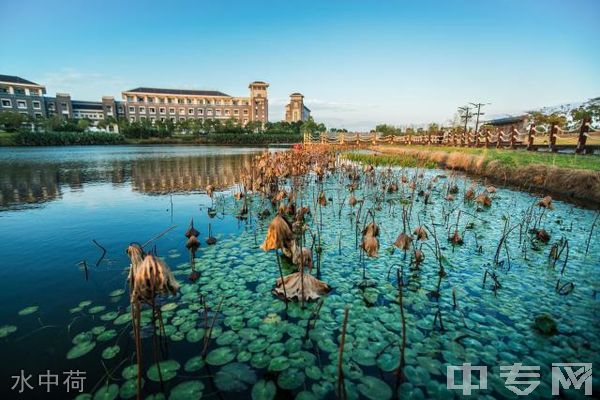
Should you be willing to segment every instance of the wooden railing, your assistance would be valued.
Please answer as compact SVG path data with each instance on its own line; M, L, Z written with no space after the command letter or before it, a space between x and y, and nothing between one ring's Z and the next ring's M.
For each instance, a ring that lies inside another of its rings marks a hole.
M322 144L360 146L383 145L387 144L400 145L426 145L469 147L478 147L511 149L522 148L532 151L543 149L555 152L561 150L572 150L579 154L586 153L592 153L600 149L600 129L593 129L589 119L583 121L579 127L569 131L561 128L555 124L547 126L538 126L531 124L525 132L518 131L516 127L512 125L508 130L484 128L476 132L471 130L467 131L455 129L443 130L423 134L387 135L377 132L324 132L316 135L304 134L304 144Z

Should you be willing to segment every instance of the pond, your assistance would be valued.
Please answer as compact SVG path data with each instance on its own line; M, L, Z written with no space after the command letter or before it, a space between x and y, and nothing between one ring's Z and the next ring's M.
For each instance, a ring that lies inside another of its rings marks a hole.
M501 187L489 193L490 208L462 198L470 186L485 192L484 182L438 170L381 169L369 174L360 171L354 196L362 201L353 206L348 203L348 167L335 169L319 183L312 174L281 182L286 189L297 186L297 203L311 207L307 223L320 243L318 278L333 288L321 301L285 303L271 292L280 274L275 253L259 249L275 211L261 195L247 195L248 216L238 219L243 200L235 200L239 178L265 148L116 146L59 148L0 149L0 252L4 266L0 270L0 342L4 398L15 397L13 375L32 375L33 389L25 388L24 398L45 398L47 388L38 386L38 376L47 372L60 375L58 385L48 388L57 398L91 398L76 391L66 394L65 371L85 371L84 392L103 399L136 397L136 362L127 283L129 260L124 250L132 242L147 243L172 269L181 286L178 295L159 298L167 341L160 348L162 385L155 365L149 308L142 311L143 394L149 398L336 398L340 336L346 307L349 311L342 365L347 398L451 398L463 392L446 388L446 366L467 364L488 366L487 388L473 393L482 398L514 398L500 375L500 365L538 365L541 383L531 396L550 398L552 363L595 363L600 362L600 294L600 245L598 229L589 234L597 212L554 200L552 210L536 206L538 197ZM403 209L409 210L407 234L420 224L428 227L429 239L412 243L422 249L425 259L416 267L411 250L405 253L392 245L403 228ZM379 225L379 257L364 257L359 250L363 225L373 220ZM201 242L193 267L201 276L193 282L187 278L192 271L184 234L192 217ZM519 226L501 243L504 229L524 219L550 233L549 242L538 240ZM401 271L406 337L405 364L398 374L403 331L396 270ZM457 225L463 244L452 244L447 237ZM382 190L383 181L399 183L398 191ZM293 273L294 265L282 257L283 274ZM583 390L569 389L562 395L582 398ZM440 261L436 257L433 232L439 238ZM326 206L316 203L318 192L325 192ZM203 189L210 184L217 188L211 199ZM218 243L208 247L209 226ZM544 322L554 332L542 333L539 328ZM422 189L430 194L429 202L417 194ZM263 209L271 209L270 217L258 218ZM554 244L558 253L556 262L549 255ZM454 202L445 198L457 186ZM439 262L444 266L445 276L439 280ZM594 390L600 390L598 378L593 379ZM307 244L319 247L308 235Z

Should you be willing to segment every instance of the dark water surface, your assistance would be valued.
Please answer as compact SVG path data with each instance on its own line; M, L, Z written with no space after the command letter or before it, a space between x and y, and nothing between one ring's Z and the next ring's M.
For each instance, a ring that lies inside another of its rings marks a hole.
M18 149L0 149L0 388L1 398L75 398L65 390L63 371L86 371L83 399L130 398L135 395L132 366L135 362L126 281L129 262L124 251L131 241L144 242L173 225L178 226L155 242L157 253L168 263L182 287L179 295L160 300L169 346L163 367L164 389L154 378L148 315L144 316L144 395L175 400L202 397L214 399L334 399L338 375L338 349L345 306L350 308L343 364L348 399L433 398L459 398L460 391L446 389L446 366L466 363L488 366L488 389L474 392L473 398L516 398L500 376L499 365L518 364L540 366L541 381L532 398L551 398L551 363L597 363L600 359L600 227L596 226L586 255L585 250L596 211L555 200L553 210L539 209L536 196L502 187L490 195L494 204L487 209L462 200L466 188L484 189L482 182L436 170L424 171L417 188L431 192L429 204L417 197L408 225L424 224L438 230L446 274L441 283L439 301L431 297L439 278L432 237L421 245L426 258L418 270L393 244L402 227L402 207L408 205L411 192L407 183L382 199L380 185L370 185L364 174L355 195L364 200L361 224L368 209L381 228L379 257L364 260L371 287L361 287L363 266L356 244L356 208L348 205L347 175L338 171L317 186L314 177L298 178L304 187L296 200L314 210L307 221L313 230L321 225L322 261L320 278L333 287L316 315L315 304L289 304L289 310L270 292L279 275L275 255L258 249L270 218L261 221L255 216L269 204L257 195L249 199L250 217L247 221L234 218L241 205L230 196L237 178L255 155L266 149L222 147L168 147L117 146ZM494 258L505 224L513 225L531 212L535 221L552 235L549 243L542 243L517 228L508 238L495 265ZM183 235L192 216L203 243L194 266L202 275L194 284L187 280L191 270ZM395 269L403 270L407 346L403 380L396 379L402 333ZM206 361L200 359L205 331L205 313L200 299L207 301L211 320L221 300ZM545 314L557 323L557 333L546 336L533 327L535 318ZM568 262L562 275L565 252L554 266L549 257L551 246L569 240ZM48 370L59 375L59 384L46 393L38 384L38 376ZM35 388L20 395L10 389L22 369ZM448 223L457 220L458 225L465 244L453 246L446 240ZM401 176L416 177L421 171L395 169L388 178L401 183ZM204 243L210 222L219 243L208 248ZM314 202L319 190L326 192L329 204L319 209ZM459 187L455 202L444 200L451 182ZM569 294L556 292L557 281L575 285ZM202 191L209 183L221 189L212 200ZM582 390L570 389L562 397L583 399ZM497 291L486 271L495 273L501 286ZM594 391L600 390L597 370L593 378ZM220 212L212 219L207 212L212 205ZM108 251L101 262L102 250L91 241L95 240ZM88 281L79 263L88 265ZM444 331L434 315L443 315ZM293 270L284 262L284 275ZM452 292L456 291L457 307L453 305Z

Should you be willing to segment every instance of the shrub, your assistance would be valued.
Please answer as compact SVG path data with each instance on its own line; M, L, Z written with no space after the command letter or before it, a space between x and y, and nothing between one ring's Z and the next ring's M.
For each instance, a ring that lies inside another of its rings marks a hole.
M125 138L119 134L104 132L32 132L24 131L17 134L14 141L17 145L28 146L50 146L73 145L96 145L117 144L124 143Z

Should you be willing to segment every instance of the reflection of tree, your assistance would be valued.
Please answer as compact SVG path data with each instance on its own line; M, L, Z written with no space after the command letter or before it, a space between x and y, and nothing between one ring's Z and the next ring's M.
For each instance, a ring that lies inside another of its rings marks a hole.
M143 193L154 194L203 190L209 183L217 187L226 187L235 184L243 168L248 166L254 154L221 155L217 154L192 156L107 160L48 161L0 162L0 208L42 203L62 197L65 186L72 190L81 190L86 183L111 183L117 187L131 180L132 189Z
M237 154L233 155L188 156L184 157L146 159L136 160L132 165L131 173L133 190L155 194L204 190L207 185L211 184L216 187L227 187L235 184L243 168L249 165L253 155L249 154Z

